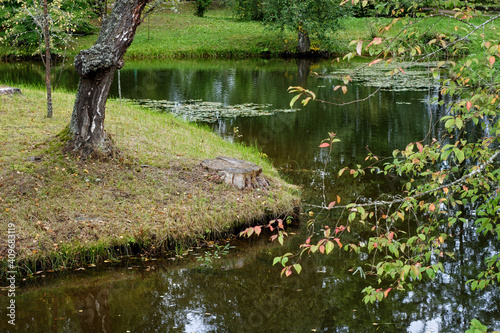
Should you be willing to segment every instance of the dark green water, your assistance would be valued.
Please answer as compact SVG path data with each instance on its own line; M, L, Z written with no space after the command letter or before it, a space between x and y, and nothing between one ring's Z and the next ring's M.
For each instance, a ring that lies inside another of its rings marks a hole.
M5 298L2 299L0 327L1 332L331 332L457 332L466 330L471 319L476 318L496 329L500 328L500 294L497 289L472 293L466 283L488 252L497 245L494 241L477 237L469 230L453 230L458 236L446 245L455 250L457 260L445 262L446 274L439 274L435 281L423 281L411 292L391 294L388 300L372 305L363 304L361 291L370 282L347 270L363 265L363 258L335 251L328 256L314 256L303 261L304 272L287 279L279 278L280 268L271 265L273 257L296 249L303 239L299 228L283 248L269 243L265 237L249 242L231 241L237 247L210 268L203 268L191 253L185 259L146 261L127 259L118 267L103 266L58 277L39 278L20 288L16 297L16 330L7 324ZM287 179L303 188L305 206L329 201L339 195L347 202L358 196L374 198L385 192L398 189L399 184L392 179L369 177L358 179L335 176L341 168L363 163L368 149L380 156L390 156L393 149L404 148L407 143L439 136L433 126L441 111L428 103L439 87L415 85L407 88L402 84L392 89L381 90L369 101L341 107L320 103L312 103L294 112L279 112L270 116L226 118L219 116L207 125L226 139L255 145L268 156ZM270 110L289 108L290 95L286 93L287 86L300 84L316 92L322 100L342 99L346 101L366 96L375 90L372 74L369 81L354 85L345 95L332 89L338 82L333 77L319 78L308 76L309 70L327 73L333 70L328 62L319 64L275 61L130 63L121 71L121 89L123 98L180 101L195 99L230 106L254 102ZM35 66L0 65L0 81L29 82L40 79L41 69ZM318 146L329 132L335 132L342 141L336 145L331 158ZM64 72L59 85L71 90L75 89L77 80L74 74ZM116 79L111 94L118 96Z

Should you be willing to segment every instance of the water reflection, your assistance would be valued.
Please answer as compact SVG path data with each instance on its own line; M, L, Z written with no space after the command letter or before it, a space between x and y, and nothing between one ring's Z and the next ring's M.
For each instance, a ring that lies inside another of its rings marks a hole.
M18 309L17 332L310 332L450 332L465 331L471 319L477 318L494 328L500 328L500 293L495 289L484 292L471 292L465 280L474 275L485 256L498 246L496 241L475 235L470 228L447 230L457 236L446 244L448 249L457 251L456 260L449 259L444 263L447 274L438 274L436 281L419 283L413 292L391 294L389 300L372 305L364 305L360 292L369 282L348 269L362 265L360 258L342 252L323 257L304 258L302 274L288 279L279 278L280 267L270 265L274 256L297 248L300 236L290 241L288 249L272 247L262 238L253 246L241 245L214 268L202 270L196 260L176 266L169 261L157 261L147 267L130 261L124 268L88 272L86 276L76 275L27 287L17 298ZM361 103L343 106L312 103L292 113L280 113L270 116L220 119L210 126L223 137L258 146L289 179L303 187L304 201L314 204L323 201L322 192L324 183L326 200L339 194L345 202L359 196L375 198L382 193L400 188L398 178L371 176L360 180L349 177L335 177L341 168L363 163L368 150L380 156L390 156L393 149L402 148L408 143L440 137L439 128L434 125L444 111L429 102L440 88L430 85L427 90L379 90L373 98ZM361 84L353 84L346 94L331 88L340 82L333 77L309 77L309 71L323 72L329 69L329 63L242 61L238 62L171 62L167 64L148 63L128 64L121 72L121 85L124 98L166 99L176 101L195 99L232 105L246 103L271 104L274 108L287 109L291 97L285 92L290 85L302 85L314 91L324 100L351 100L373 93L376 88ZM0 80L24 80L26 75L39 72L31 67L16 67L10 71L0 70ZM341 140L330 156L317 146L332 130ZM76 89L72 74L66 74L60 81L68 89ZM4 321L0 321L0 330L5 333L15 331ZM111 92L118 95L116 81ZM234 137L235 126L242 137Z

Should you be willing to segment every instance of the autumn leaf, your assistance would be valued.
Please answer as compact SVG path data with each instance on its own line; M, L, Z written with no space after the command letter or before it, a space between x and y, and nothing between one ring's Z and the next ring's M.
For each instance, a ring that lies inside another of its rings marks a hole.
M254 228L254 232L258 235L260 235L261 231L262 230L260 226L255 226Z
M358 55L361 55L362 49L362 47L363 41L362 41L358 42L358 43L356 47L356 51Z
M428 209L429 209L430 212L434 212L435 210L435 205L434 204L430 204Z
M325 148L330 146L330 144L326 142L319 145L320 148Z
M495 57L493 56L492 55L489 59L490 66L491 64L492 66L495 62Z
M467 101L466 103L467 111L471 111L470 110L472 106L472 102L471 101Z
M368 66L371 66L376 64L381 61L383 60L381 59L376 59L372 61L371 61Z

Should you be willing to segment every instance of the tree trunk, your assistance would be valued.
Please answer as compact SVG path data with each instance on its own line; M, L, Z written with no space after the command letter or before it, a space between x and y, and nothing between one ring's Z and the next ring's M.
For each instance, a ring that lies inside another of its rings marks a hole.
M85 158L91 155L107 155L114 154L115 150L111 142L107 137L104 130L105 106L115 71L123 67L123 56L133 40L137 27L141 22L141 14L149 0L116 0L112 12L103 23L99 36L95 44L89 49L82 51L76 56L74 64L80 78L78 89L69 129L73 137L72 149Z
M43 19L43 34L45 46L45 63L44 61L46 71L45 75L45 79L47 94L47 117L52 119L53 111L51 89L51 60L50 43L49 24L48 15L47 0L44 0L43 5L44 18Z
M301 54L305 54L309 52L310 50L310 40L307 31L303 30L302 27L300 27L298 33L298 52Z

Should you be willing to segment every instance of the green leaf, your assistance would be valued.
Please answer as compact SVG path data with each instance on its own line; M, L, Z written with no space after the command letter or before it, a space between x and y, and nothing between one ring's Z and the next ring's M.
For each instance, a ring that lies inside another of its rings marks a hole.
M299 95L294 96L290 102L290 107L293 108L294 103L300 98L301 94L297 94Z
M325 250L326 254L329 254L334 248L334 243L331 241L327 241L325 246Z
M297 273L297 274L301 274L300 273L302 269L301 265L299 264L294 264L293 266Z
M275 257L273 261L273 265L274 265L279 262L280 262L282 257Z

